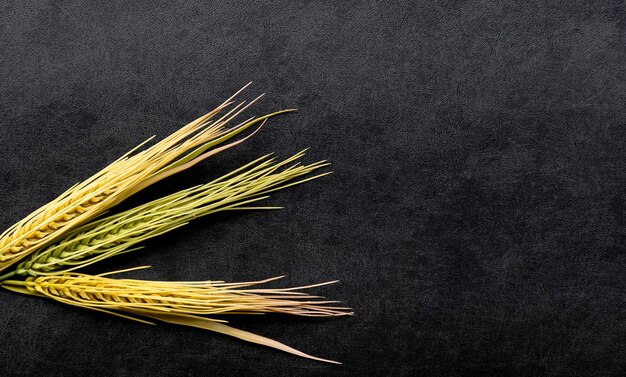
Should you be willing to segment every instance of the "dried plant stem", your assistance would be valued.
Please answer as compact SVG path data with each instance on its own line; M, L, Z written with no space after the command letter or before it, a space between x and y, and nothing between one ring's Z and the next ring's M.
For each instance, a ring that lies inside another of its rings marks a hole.
M168 323L181 325L203 329L219 333L230 336L249 342L262 345L273 348L302 357L318 361L334 364L342 364L339 362L313 356L305 353L274 340L255 334L228 326L222 323L203 317L191 315L172 314L166 313L150 314L144 313L143 316L151 318Z

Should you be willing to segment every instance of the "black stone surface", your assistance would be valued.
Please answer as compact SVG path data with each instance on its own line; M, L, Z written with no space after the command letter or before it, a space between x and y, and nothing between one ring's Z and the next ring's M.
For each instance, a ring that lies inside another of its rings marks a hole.
M0 376L117 376L260 375L273 376L469 376L623 376L626 368L626 227L626 130L626 18L624 1L505 2L469 1L211 1L165 2L3 1L0 6L0 227L5 228L153 134L163 137L205 112L249 81L255 82L248 95L268 93L249 115L290 107L301 111L272 120L255 138L133 198L129 206L205 181L270 151L284 157L311 146L308 161L330 159L333 176L274 195L267 203L287 207L283 211L238 213L209 217L147 244L147 249L92 267L91 273L148 264L155 267L132 276L153 279L219 279L237 281L287 274L284 285L298 285L339 278L342 283L319 290L320 294L346 301L358 313L354 318L315 320L281 317L231 318L234 325L284 342L306 352L342 361L344 366L329 366L202 331L166 325L152 327L35 298L0 291Z

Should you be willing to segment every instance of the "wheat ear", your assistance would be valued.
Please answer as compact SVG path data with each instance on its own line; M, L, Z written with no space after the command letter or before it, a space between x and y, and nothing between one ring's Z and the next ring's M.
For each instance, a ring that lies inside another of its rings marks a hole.
M66 304L99 311L145 322L135 316L146 317L166 322L196 327L218 332L252 342L275 348L307 358L334 363L333 361L310 356L276 341L230 327L220 323L225 321L212 318L200 317L202 315L279 313L300 316L319 317L331 317L352 315L350 308L332 305L338 301L321 300L319 296L310 295L300 291L333 283L335 281L294 288L256 288L257 285L264 284L279 278L273 278L260 281L237 283L226 283L218 281L184 282L166 282L107 278L108 274L125 272L133 269L94 276L75 273L51 276L29 277L26 281L6 280L1 284L3 288L17 292L46 297Z
M238 169L207 184L180 191L129 210L88 224L71 232L60 240L31 254L11 271L0 277L0 281L15 275L25 276L56 275L76 270L109 257L137 249L136 245L146 240L187 224L190 220L221 211L248 209L274 209L279 207L267 207L249 206L255 202L267 198L269 193L327 175L329 172L302 178L312 172L328 165L324 160L306 166L295 162L305 154L304 150L283 161L279 162L267 155L249 163Z
M190 123L163 140L146 149L133 153L142 147L143 143L82 183L77 184L49 203L43 206L9 228L0 235L0 272L36 250L57 239L138 191L162 179L194 165L205 158L235 145L243 140L237 141L219 147L215 147L248 128L272 116L292 110L284 110L256 118L252 118L233 126L229 126L230 122L259 98L248 103L244 101L232 106L234 97L238 95L245 87L212 111Z

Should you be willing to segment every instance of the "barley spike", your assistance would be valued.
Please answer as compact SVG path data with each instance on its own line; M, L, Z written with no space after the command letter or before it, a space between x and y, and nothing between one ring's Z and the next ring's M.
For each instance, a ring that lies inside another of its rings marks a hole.
M277 313L314 317L344 316L353 314L347 307L333 306L338 301L320 300L319 298L299 291L333 283L329 282L294 288L252 288L255 286L273 281L281 277L259 281L236 283L226 283L222 281L179 282L173 281L153 281L126 279L115 279L100 275L90 275L75 273L35 277L29 277L25 281L9 280L2 282L3 288L21 287L27 289L29 293L47 297L63 303L86 308L97 308L107 310L139 310L149 312L161 312L199 315Z

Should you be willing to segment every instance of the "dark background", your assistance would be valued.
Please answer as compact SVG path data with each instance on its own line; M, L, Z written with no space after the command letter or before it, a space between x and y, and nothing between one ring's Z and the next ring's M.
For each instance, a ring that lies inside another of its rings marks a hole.
M288 274L285 285L340 279L342 283L316 291L354 306L356 317L316 321L276 316L231 319L234 325L281 341L312 354L342 361L344 366L329 366L207 332L168 325L151 327L38 299L0 291L0 375L85 376L286 375L439 375L618 376L626 370L625 230L626 20L624 2L517 2L457 1L415 2L353 1L153 2L3 1L0 6L0 224L3 229L153 134L163 137L212 108L249 81L255 82L246 95L269 94L248 115L296 106L300 112L274 119L251 140L133 198L132 205L218 176L269 151L284 157L311 146L308 161L331 159L333 176L274 195L268 204L287 206L283 211L237 213L206 218L148 244L147 250L112 260L92 269L99 272L146 264L155 268L132 276L156 279L220 279L238 281Z

